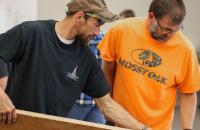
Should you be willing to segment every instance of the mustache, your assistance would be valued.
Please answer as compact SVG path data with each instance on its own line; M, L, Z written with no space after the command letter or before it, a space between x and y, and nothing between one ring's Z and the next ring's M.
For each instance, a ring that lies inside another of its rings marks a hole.
M154 39L163 41L168 39L168 36L166 35L160 35L155 32L151 32L151 34Z

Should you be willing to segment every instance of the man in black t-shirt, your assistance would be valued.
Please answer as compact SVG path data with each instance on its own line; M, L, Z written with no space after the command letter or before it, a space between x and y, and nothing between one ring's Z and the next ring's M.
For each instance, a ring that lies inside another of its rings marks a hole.
M79 96L81 92L83 92L90 96L94 97L96 103L100 109L105 115L107 117L117 124L124 127L135 129L135 119L122 107L113 100L112 99L109 94L109 88L100 66L98 64L96 58L85 43L99 34L100 26L106 22L111 22L119 18L108 10L104 1L102 0L72 0L68 4L67 16L63 20L58 22L53 20L39 21L33 21L25 22L16 26L4 33L0 35L0 57L6 62L12 62L12 66L9 75L8 84L5 91L0 90L0 121L7 124L11 123L16 120L16 115L15 108L30 111L48 114L65 117L76 100Z

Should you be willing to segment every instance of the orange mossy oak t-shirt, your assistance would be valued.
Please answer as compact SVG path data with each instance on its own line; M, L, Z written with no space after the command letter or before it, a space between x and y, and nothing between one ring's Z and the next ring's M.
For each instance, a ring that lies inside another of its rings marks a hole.
M139 121L149 126L155 130L171 130L174 112L174 108L176 101L176 93L178 89L184 93L189 93L194 92L200 89L200 70L195 52L190 41L180 32L178 32L168 41L164 43L161 43L153 39L147 31L146 26L147 18L139 18L135 17L135 18L124 19L116 23L107 33L98 47L101 53L102 59L108 62L116 62L117 64L116 75L114 80L113 93L113 98L127 110Z

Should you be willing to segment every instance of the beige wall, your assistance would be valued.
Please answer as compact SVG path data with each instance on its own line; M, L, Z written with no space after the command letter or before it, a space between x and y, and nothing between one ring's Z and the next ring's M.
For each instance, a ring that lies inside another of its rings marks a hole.
M199 6L200 4L200 0L184 0L187 10L187 14L186 18L184 22L184 33L191 39L195 46L196 48L200 43L200 24L199 26L200 21L200 17L197 16L199 16L198 13L200 10ZM38 0L38 18L41 19L55 19L59 20L63 18L65 16L66 4L69 0ZM152 1L148 0L105 0L108 6L113 12L118 14L120 11L126 8L130 8L134 10L137 16L146 16L148 11L149 3ZM105 32L111 25L112 24L107 24L102 27L102 28Z
M38 19L50 19L61 20L65 15L65 10L67 9L66 7L66 3L70 0L38 0Z
M199 49L200 45L200 19L199 15L200 9L200 0L184 0L185 2L186 7L187 11L186 17L184 23L184 33L191 39L197 49L197 46Z
M32 20L36 20L37 18L37 0L0 0L0 33L4 32L15 25L23 21Z

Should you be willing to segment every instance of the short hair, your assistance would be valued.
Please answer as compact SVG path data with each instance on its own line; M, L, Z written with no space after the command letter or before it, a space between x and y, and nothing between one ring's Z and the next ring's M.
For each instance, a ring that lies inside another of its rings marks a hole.
M127 18L131 17L135 17L135 14L133 10L129 9L126 9L122 11L119 13L120 18L121 17Z
M164 16L169 15L171 18L173 24L175 25L180 24L183 20L186 14L186 10L183 0L153 0L151 3L149 8L149 12L153 12L156 18L159 19L163 17Z

